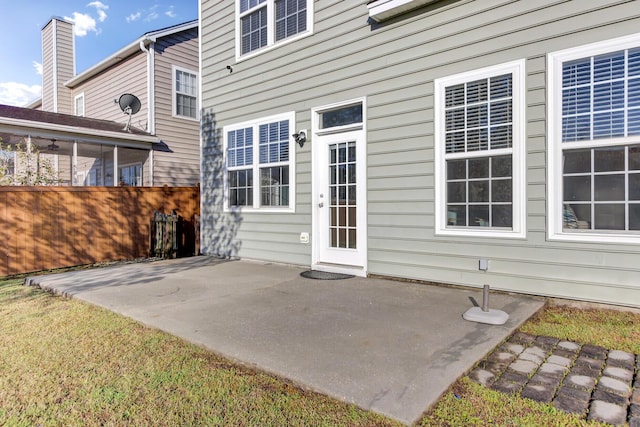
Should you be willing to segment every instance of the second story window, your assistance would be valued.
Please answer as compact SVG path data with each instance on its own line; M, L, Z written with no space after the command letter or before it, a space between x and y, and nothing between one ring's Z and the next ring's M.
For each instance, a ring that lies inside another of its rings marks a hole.
M174 93L173 112L175 116L197 119L198 117L198 100L197 96L198 92L197 79L197 73L176 67L174 67Z
M85 110L84 93L80 93L82 94L77 95L74 100L75 104L74 106L75 110L75 115L78 116L85 116Z
M237 52L239 57L290 39L295 36L311 34L312 0L238 0L237 19Z

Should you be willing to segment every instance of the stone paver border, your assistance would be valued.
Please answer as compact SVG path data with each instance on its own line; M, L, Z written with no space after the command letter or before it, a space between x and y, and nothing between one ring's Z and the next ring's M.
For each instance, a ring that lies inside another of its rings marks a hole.
M537 336L516 332L510 338L480 361L468 376L478 384L504 393L515 394L540 402L549 403L566 412L578 414L585 419L601 421L614 425L624 425L627 421L630 426L640 426L640 356L617 350L609 350L601 347L560 340L551 337Z

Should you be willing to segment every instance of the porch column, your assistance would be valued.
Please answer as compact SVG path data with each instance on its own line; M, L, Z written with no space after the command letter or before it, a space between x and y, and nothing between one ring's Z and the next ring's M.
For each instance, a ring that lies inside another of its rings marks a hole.
M118 160L118 146L116 145L114 146L113 157L113 186L118 186L119 182Z
M149 152L149 185L153 187L154 167L154 153L152 148ZM144 177L144 172L143 175Z
M79 185L78 182L78 145L77 140L73 140L72 159L72 185L75 186Z
M26 142L26 151L27 149L26 164L27 171L26 175L27 179L25 184L28 185L32 185L31 178L30 179L31 163L32 143L31 139L31 135L27 135Z

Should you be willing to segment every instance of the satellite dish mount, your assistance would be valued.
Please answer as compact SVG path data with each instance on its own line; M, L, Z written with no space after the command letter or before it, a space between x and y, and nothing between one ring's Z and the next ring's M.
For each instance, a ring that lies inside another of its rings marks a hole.
M123 131L129 132L130 130L131 116L138 113L141 107L141 103L139 99L135 95L126 93L120 96L120 98L114 102L118 103L123 113L128 115L128 119L126 124Z

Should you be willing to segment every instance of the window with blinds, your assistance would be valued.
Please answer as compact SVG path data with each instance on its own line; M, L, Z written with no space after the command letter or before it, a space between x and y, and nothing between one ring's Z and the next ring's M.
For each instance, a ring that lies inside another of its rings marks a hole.
M310 25L312 0L238 0L239 56L247 54L289 39L294 36L310 33Z
M261 206L288 206L289 186L288 166L289 156L290 135L289 128L289 121L285 120L259 125L259 139L261 192L260 202Z
M436 80L436 117L438 136L436 141L437 181L438 228L440 233L459 234L470 233L481 234L523 234L523 196L524 170L522 166L523 146L520 135L523 124L517 119L523 117L522 86L523 60Z
M640 47L569 61L562 65L562 142L584 141L640 135Z
M557 71L561 90L560 127L561 172L562 227L561 232L571 234L640 232L640 147L640 79L640 48L632 47L594 55L558 61Z
M445 100L446 120L446 153L485 151L502 148L511 148L513 141L512 131L512 78L510 74L454 85L446 88Z
M294 166L290 160L290 153L292 149L292 141L291 134L294 128L294 112L225 127L224 138L227 173L226 177L227 199L227 207L241 206L255 208L294 209L292 193Z

